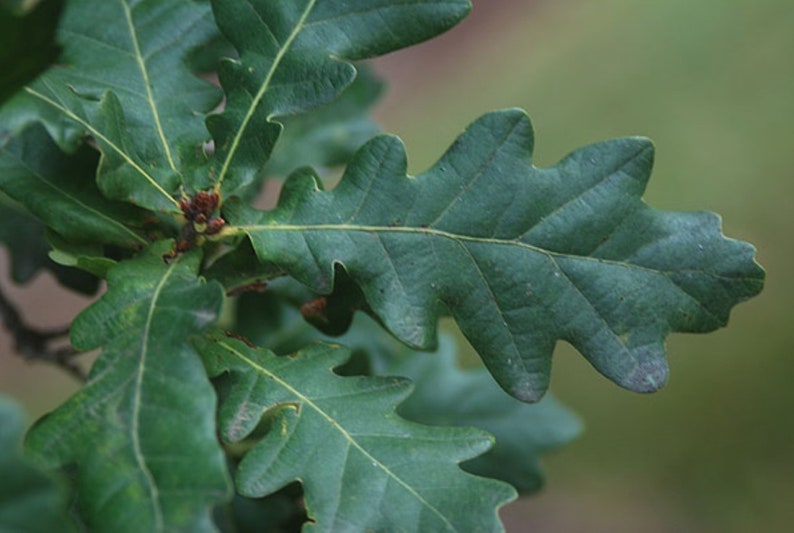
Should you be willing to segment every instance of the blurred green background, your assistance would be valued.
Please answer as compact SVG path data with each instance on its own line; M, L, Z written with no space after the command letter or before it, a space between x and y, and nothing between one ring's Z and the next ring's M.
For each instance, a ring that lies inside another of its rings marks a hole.
M794 271L794 248L791 244L793 175L789 161L794 147L794 4L791 0L600 0L474 0L474 11L464 23L441 38L375 62L391 86L377 114L385 130L402 136L408 148L411 171L418 174L436 160L467 124L490 109L517 106L528 110L536 131L536 165L550 165L580 145L622 135L645 135L655 140L658 158L646 201L656 207L679 210L710 210L723 214L725 234L754 243L768 275L765 293L735 309L728 328L706 336L673 335L668 344L671 375L667 388L648 397L621 390L600 376L569 347L560 345L554 360L552 390L584 419L588 429L581 439L546 460L548 483L543 493L505 509L508 531L644 531L712 531L716 532L789 531L794 520L794 367L794 327L787 308L794 295L794 281L784 273ZM50 409L69 394L74 385L66 375L41 365L29 366L10 355L7 335L0 330L0 390L24 401L34 417ZM44 278L31 287L10 287L6 273L1 281L33 323L65 324L88 300L71 296L54 304L54 287Z
M794 3L789 0L600 0L516 1L476 0L470 18L443 38L388 57L377 64L392 83L378 117L386 130L400 135L407 144L411 171L417 174L433 163L469 122L491 109L516 106L527 109L536 130L535 164L550 165L578 146L613 137L640 134L654 139L657 149L655 170L645 200L664 209L716 211L723 216L726 235L755 243L759 262L767 269L767 285L761 296L735 308L728 328L705 336L673 335L667 344L671 375L667 388L648 397L621 390L600 376L568 346L559 345L554 361L552 390L583 417L587 428L583 438L546 460L548 481L544 493L506 511L510 531L791 531L794 516L794 326L788 307L794 299L794 249L791 239L794 184Z

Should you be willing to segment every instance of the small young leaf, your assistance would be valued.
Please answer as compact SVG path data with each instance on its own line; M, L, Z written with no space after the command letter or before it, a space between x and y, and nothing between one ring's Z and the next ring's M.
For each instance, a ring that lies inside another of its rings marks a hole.
M582 148L547 170L531 165L533 137L529 119L520 109L490 113L472 124L433 168L420 177L406 177L405 149L396 137L375 137L355 155L338 187L323 193L321 182L309 171L297 171L285 184L277 209L259 213L239 204L226 205L225 216L249 235L260 260L278 267L319 293L332 292L335 265L342 266L361 288L370 307L391 332L410 345L425 349L435 346L437 316L448 309L500 385L520 400L537 401L548 387L552 351L558 339L569 341L604 375L628 389L647 393L663 386L668 372L664 354L664 339L669 332L708 332L726 324L731 306L760 292L765 273L753 260L752 246L723 237L717 216L706 213L677 213L652 209L640 200L652 168L653 146L642 137L613 140Z
M468 0L416 0L406 3L396 3L391 0L351 0L343 2L316 0L294 0L290 2L275 2L267 0L212 0L216 20L222 32L240 53L240 59L222 64L219 75L227 97L226 108L223 113L209 117L207 124L215 141L216 157L210 172L211 178L221 185L225 198L236 194L253 180L272 152L282 128L281 124L270 120L275 117L300 113L334 99L355 78L355 68L343 60L364 59L399 49L432 37L456 24L471 9Z
M335 345L317 344L284 358L262 349L254 349L219 332L196 340L210 375L222 378L229 386L223 388L219 419L221 436L228 442L238 442L249 436L265 413L271 417L269 431L243 458L236 475L238 491L252 498L267 495L295 480L300 480L304 490L307 512L312 523L307 530L328 531L383 531L399 526L410 531L501 531L495 509L515 497L513 489L502 483L464 473L457 464L485 451L492 443L486 433L469 428L432 428L408 422L397 416L393 408L411 392L408 383L400 379L363 377L345 378L331 372L346 360L349 352Z
M0 472L0 532L74 531L74 526L66 512L66 503L63 492L52 479L30 465L22 459L21 441L26 423L21 408L9 399L0 395Z
M75 463L80 516L91 530L133 531L212 531L210 507L227 497L228 485L225 459L215 436L215 398L199 358L186 340L215 320L224 297L218 284L203 284L196 276L200 259L197 252L181 256L166 265L161 257L173 247L172 241L157 242L141 257L119 263L108 272L108 293L76 318L71 334L73 345L81 351L104 347L84 387L54 412L41 419L28 433L26 448L41 465L51 468Z

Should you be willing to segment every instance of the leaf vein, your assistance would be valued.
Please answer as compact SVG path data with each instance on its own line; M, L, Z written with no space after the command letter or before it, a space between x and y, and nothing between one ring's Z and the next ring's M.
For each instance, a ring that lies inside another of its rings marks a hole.
M32 95L47 103L61 112L69 118L82 126L94 136L102 141L121 157L123 160L133 168L153 186L159 192L178 208L179 204L170 194L166 192L158 182L150 175L129 155L94 127L86 120L80 117L64 105L29 87L25 87L25 91Z
M303 28L307 17L314 7L316 0L310 0L297 23L283 45L279 48L270 68L267 73L263 82L253 99L234 137L217 178L216 189L222 184L239 147L243 136L258 106L268 89L277 69L290 47L292 43Z
M121 2L132 41L134 52L134 57L139 68L143 81L146 92L146 99L151 111L154 122L155 129L164 149L164 154L169 165L172 170L177 171L176 165L172 156L170 147L167 140L164 132L157 105L155 101L149 76L148 69L143 56L141 52L136 29L132 17L132 13L130 7L122 0Z
M135 379L135 385L133 393L133 402L132 425L130 429L134 455L140 469L143 473L151 495L154 514L154 518L157 531L162 531L164 524L163 514L159 500L159 490L152 473L149 469L142 451L140 439L140 414L142 399L143 376L146 368L146 361L149 350L149 340L150 332L161 291L179 263L179 257L168 268L153 292L144 327L138 369Z
M372 455L342 426L329 414L312 400L279 376L250 358L224 341L220 341L219 345L262 374L267 376L296 397L306 406L313 410L323 418L330 425L337 430L348 443L389 477L413 496L425 507L436 515L452 530L453 526L445 516L410 485L401 478L386 465Z

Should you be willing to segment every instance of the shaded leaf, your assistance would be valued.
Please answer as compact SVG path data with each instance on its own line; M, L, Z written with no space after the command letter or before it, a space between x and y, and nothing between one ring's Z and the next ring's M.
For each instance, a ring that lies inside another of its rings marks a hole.
M344 362L350 354L336 345L316 344L290 357L280 357L266 350L249 348L246 344L217 332L212 338L201 337L197 342L211 376L225 375L219 417L220 433L227 442L237 442L249 436L259 423L263 413L270 418L270 431L244 456L236 474L237 490L248 497L264 496L297 479L302 483L310 523L303 530L334 531L390 530L397 524L410 531L500 531L496 509L514 497L513 489L496 481L474 477L460 470L457 463L482 453L492 444L487 434L470 428L430 428L405 421L396 415L393 408L411 392L407 381L391 378L342 378L331 371Z
M216 520L222 533L281 533L299 531L307 518L302 504L303 496L298 483L289 486L282 490L263 498L247 498L236 494L231 503L224 509L222 514L216 511Z
M0 3L0 70L3 74L0 80L0 103L20 89L42 71L47 68L57 55L57 48L55 44L55 31L63 5L63 0L43 0L31 9L26 11L22 6L10 6Z
M20 407L14 402L0 394L0 474L0 531L22 533L26 532L35 533L46 531L73 531L74 527L66 512L65 492L49 476L33 467L23 460L21 452L21 443L26 423L25 417Z
M53 273L62 285L86 294L93 294L98 286L98 279L91 275L55 263L47 256L50 248L47 242L45 226L18 204L0 191L0 242L6 245L10 261L11 278L18 283L28 282L42 269L46 269Z
M81 517L90 530L137 531L211 531L210 506L226 498L228 487L224 457L215 436L215 399L199 358L187 342L188 336L203 329L217 317L222 301L222 292L216 284L203 284L196 276L200 258L198 254L187 254L166 265L161 258L174 244L164 240L152 246L143 257L119 263L108 272L108 294L77 317L71 331L72 344L81 351L104 347L85 386L54 412L37 422L28 435L25 446L38 463L49 468L76 464L76 481Z
M415 388L410 397L398 407L398 413L410 420L429 425L478 427L494 435L497 444L488 452L464 464L463 468L475 474L508 482L522 493L537 491L543 485L543 477L539 456L567 444L581 433L582 425L578 418L549 394L537 403L527 404L510 397L497 385L486 369L480 367L463 369L457 367L454 342L450 337L442 336L439 348L435 353L421 353L404 349L396 355L378 351L371 353L377 374L405 376L413 381Z
M650 174L654 147L644 138L617 139L579 149L550 169L538 169L531 164L533 137L530 121L521 110L489 113L471 125L434 167L417 178L406 178L406 152L398 139L384 135L369 142L355 155L338 187L323 193L321 182L309 171L298 171L286 182L277 209L259 213L238 203L226 206L226 218L248 234L261 261L277 266L318 293L332 292L335 265L342 266L361 288L371 308L388 329L411 346L426 349L435 345L437 319L443 311L451 314L501 386L520 400L537 401L548 387L552 351L558 339L569 341L603 374L625 388L642 392L656 391L668 379L663 340L670 331L708 332L726 324L731 307L761 291L765 272L753 261L754 248L747 244L722 237L718 216L707 213L677 213L652 209L640 200Z
M297 114L332 100L354 80L355 68L345 61L364 59L399 49L432 37L452 27L470 10L469 0L415 0L408 3L396 3L390 0L355 0L340 2L317 0L297 0L289 2L274 2L270 0L213 0L212 7L220 30L239 52L239 60L228 60L218 73L227 98L224 113L209 117L207 124L215 141L216 159L210 172L212 179L221 186L225 197L234 195L251 182L267 161L283 127L271 118Z
M47 239L53 249L48 254L51 260L59 265L76 268L89 273L99 278L106 279L108 270L117 263L114 260L104 256L104 251L101 246L94 244L77 244L67 241L53 232L49 232Z
M495 446L484 454L463 464L463 468L475 474L506 481L523 493L535 491L541 487L543 479L539 456L567 444L581 432L581 424L576 416L549 394L536 404L527 404L514 399L501 390L487 371L482 367L462 369L456 366L456 344L450 336L442 335L438 351L430 353L413 351L384 332L381 327L364 314L357 314L350 329L344 334L334 339L321 334L302 321L293 301L296 296L298 302L311 296L299 294L295 284L283 279L272 282L264 294L247 294L240 298L237 311L237 331L255 343L264 345L278 354L287 354L315 340L332 340L348 347L367 362L366 374L403 376L413 380L414 391L397 409L401 416L422 424L448 426L473 426L487 431L496 438Z
M39 113L61 145L73 144L75 128L94 137L105 156L99 178L99 187L109 196L158 210L179 210L173 197L184 183L190 190L196 177L193 173L198 161L202 161L202 146L209 136L203 124L203 116L217 105L221 95L217 88L193 75L187 68L187 57L190 51L217 34L208 4L186 0L102 1L76 0L67 4L58 32L59 42L63 45L62 68L51 69L27 89ZM15 112L20 113L31 104L15 103ZM64 130L63 117L73 124Z
M144 212L131 206L109 200L103 196L97 188L94 179L99 155L93 150L86 147L71 155L64 154L53 142L44 128L39 125L33 125L11 138L0 139L0 189L23 205L47 225L66 238L77 242L99 244L106 243L131 248L140 248L148 244L139 228L143 225Z
M270 269L259 262L249 242L244 241L239 243L230 251L208 266L203 273L206 278L220 282L227 290L234 290L251 283L259 282L273 277L282 276L283 272L277 268Z

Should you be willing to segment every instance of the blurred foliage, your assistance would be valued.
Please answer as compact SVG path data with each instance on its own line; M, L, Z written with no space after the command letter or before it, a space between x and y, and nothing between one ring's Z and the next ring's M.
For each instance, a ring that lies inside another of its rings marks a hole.
M496 107L519 106L528 110L538 134L537 164L550 165L575 147L606 138L634 134L648 135L656 142L657 158L646 199L652 206L678 210L705 209L723 214L725 234L754 242L768 275L764 295L735 309L727 329L708 336L673 336L668 344L671 378L666 389L652 396L631 395L598 378L564 345L557 349L551 389L584 418L588 428L583 439L549 461L549 490L562 487L604 498L642 491L653 494L661 514L673 507L700 531L781 531L789 528L794 514L784 495L794 490L794 427L790 414L794 408L794 392L788 384L794 372L794 339L788 306L794 296L794 282L782 274L794 270L794 253L788 233L792 227L789 203L794 186L790 176L791 122L794 112L794 65L789 56L794 47L794 3L786 0L719 0L650 2L570 0L566 2L530 2L489 25L490 31L432 61L449 66L434 81L392 99L405 102L383 116L384 130L398 133L406 141L412 173L425 169L472 117Z
M47 0L40 2L12 0L0 0L0 70L3 74L0 80L0 103L32 79L55 59L57 50L54 42L55 30L63 4L63 0Z

